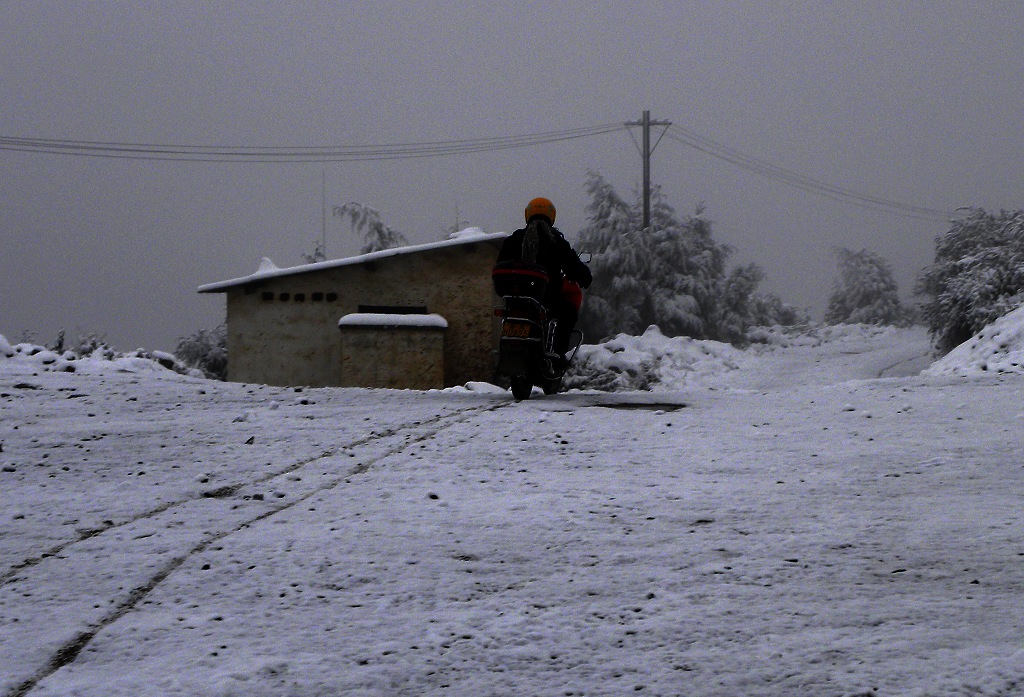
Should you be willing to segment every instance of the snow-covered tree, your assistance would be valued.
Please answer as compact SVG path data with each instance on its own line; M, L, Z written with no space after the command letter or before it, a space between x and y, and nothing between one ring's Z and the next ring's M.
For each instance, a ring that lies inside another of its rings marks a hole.
M314 251L309 254L305 253L301 255L305 262L309 264L321 262L327 259L325 244L321 238L315 241Z
M332 208L332 216L349 219L353 234L362 234L365 244L361 250L363 254L407 245L408 241L402 233L394 230L383 223L379 211L371 207L358 203L354 202Z
M785 302L775 294L758 292L753 294L751 299L750 320L749 327L793 326L810 324L811 320L808 312Z
M578 250L590 254L594 281L584 305L579 325L592 341L622 333L638 335L654 324L667 336L685 336L743 342L747 328L764 320L784 317L784 305L755 292L763 274L755 264L726 273L726 264L732 248L713 239L711 225L701 206L694 215L680 219L656 187L652 192L651 227L642 228L642 202L626 203L599 173L589 172L585 186L591 200L587 207L588 224L578 235Z
M742 346L749 343L748 332L755 327L790 326L809 323L810 319L806 312L784 302L776 295L759 291L758 287L764 276L763 270L755 262L733 269L719 281L717 290L719 299L716 321L716 339Z
M909 316L899 299L898 286L890 266L880 254L866 249L856 251L845 248L836 248L839 275L834 284L825 315L825 322L829 324L856 323L883 325L888 324L898 325L907 323Z
M757 288L763 277L763 271L754 263L734 268L719 284L720 297L717 321L719 339L733 343L744 343L748 327L759 323L754 316L757 305L755 301Z
M922 306L922 314L938 349L947 352L968 339L993 321L1024 304L1024 211L989 213L980 208L970 210L964 217L953 222L952 227L945 235L937 238L935 263L923 271L918 280L917 293L929 298Z
M587 335L595 339L611 336L619 332L642 332L651 322L651 312L647 305L643 282L646 272L646 254L639 249L644 243L635 223L635 216L629 205L617 195L612 186L598 174L590 172L585 185L591 200L586 209L589 225L579 233L577 247L582 253L591 255L590 266L594 281L587 295L579 325Z
M648 233L653 240L652 278L655 282L655 304L660 320L659 326L666 335L684 335L696 338L723 338L719 330L721 285L725 277L727 259L733 250L730 246L716 242L712 236L710 220L706 218L703 206L699 206L694 215L679 221L674 212L661 198L660 190L655 189L652 210L652 228Z

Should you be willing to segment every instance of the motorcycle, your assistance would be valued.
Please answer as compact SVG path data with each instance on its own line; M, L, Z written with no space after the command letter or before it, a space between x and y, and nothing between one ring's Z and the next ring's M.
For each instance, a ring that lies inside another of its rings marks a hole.
M502 319L496 373L508 378L514 399L523 400L530 398L534 385L539 386L546 395L556 394L560 390L566 369L572 362L583 340L582 332L574 329L570 343L571 355L563 364L562 356L552 349L558 319L552 317L541 302L550 280L542 266L522 261L508 261L497 264L491 273L496 292L502 299L502 305L495 309L495 315Z

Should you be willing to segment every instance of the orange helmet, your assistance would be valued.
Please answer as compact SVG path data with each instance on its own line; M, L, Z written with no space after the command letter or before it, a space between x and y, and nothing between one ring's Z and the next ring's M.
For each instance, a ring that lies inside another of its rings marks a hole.
M531 200L527 205L525 209L525 218L527 223L535 216L540 215L546 217L550 224L554 225L556 214L556 209L550 200L542 197L538 197Z

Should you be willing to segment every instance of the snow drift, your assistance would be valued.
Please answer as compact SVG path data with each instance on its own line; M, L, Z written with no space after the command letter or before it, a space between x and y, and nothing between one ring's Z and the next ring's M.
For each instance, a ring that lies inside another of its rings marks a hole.
M983 329L976 335L953 350L948 354L934 363L926 372L930 375L944 375L975 376L1011 373L1024 373L1024 305L997 320Z

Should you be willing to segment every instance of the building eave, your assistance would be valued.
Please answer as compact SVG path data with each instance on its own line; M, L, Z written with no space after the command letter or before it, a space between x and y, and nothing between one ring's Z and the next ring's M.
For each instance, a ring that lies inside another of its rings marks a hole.
M472 235L431 243L394 248L350 257L284 268L264 269L243 277L198 286L198 293L210 293L225 292L233 288L256 282L315 272L318 271L368 263L398 256L483 242L502 240L510 235L507 231Z

